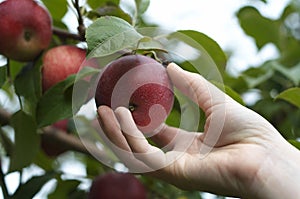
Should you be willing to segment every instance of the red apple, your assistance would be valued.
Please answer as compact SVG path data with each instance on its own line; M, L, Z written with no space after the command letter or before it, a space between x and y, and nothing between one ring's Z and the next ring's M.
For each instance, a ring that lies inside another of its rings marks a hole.
M79 70L82 64L85 60L86 50L79 48L75 46L67 45L61 45L63 46L58 46L51 49L47 51L43 57L42 78L42 83L43 91L47 90L58 82L62 81L72 74L76 74Z
M145 188L141 182L133 175L128 173L116 173L110 172L99 176L94 179L88 195L88 199L146 199L147 197L147 193Z
M0 25L1 29L0 34L0 53L9 58L19 61L31 61L35 59L41 52L43 50L47 48L51 40L52 34L52 20L50 15L48 11L33 0L6 0L0 4Z
M116 60L107 65L101 74L96 90L95 99L97 107L104 105L110 106L113 110L120 106L128 107L132 114L135 122L140 130L144 133L152 132L163 123L172 109L174 97L171 83L164 66L155 60L149 57L141 55L127 55Z

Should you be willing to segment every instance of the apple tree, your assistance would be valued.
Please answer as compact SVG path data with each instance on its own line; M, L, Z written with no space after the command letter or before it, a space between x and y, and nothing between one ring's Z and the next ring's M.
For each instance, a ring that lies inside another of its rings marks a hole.
M100 135L101 129L97 120L96 107L94 96L100 73L107 64L123 55L141 54L150 57L164 65L174 61L186 70L201 74L240 103L254 110L269 120L291 144L300 149L300 90L299 86L300 80L300 3L291 1L278 19L271 19L263 15L254 4L240 8L236 15L242 30L253 39L259 51L266 45L274 45L278 52L278 57L243 71L238 75L232 75L226 68L230 55L215 41L207 35L195 30L185 30L171 31L157 25L148 23L144 15L150 4L150 0L134 0L131 5L121 6L123 2L118 0L68 0L42 0L37 2L30 0L8 0L0 2L0 24L2 28L0 34L0 153L0 184L4 198L32 198L39 193L48 198L84 198L105 197L110 192L124 196L142 198L202 198L203 194L197 191L185 191L159 180L134 173L124 177L116 174L129 171L112 152ZM173 107L165 122L170 125L194 131L200 131L204 129L205 115L191 101L175 90ZM101 185L106 192L93 191L99 179L107 180ZM13 188L10 187L9 179L13 174L18 176ZM254 94L259 98L248 104L245 97ZM138 193L128 192L132 186ZM109 190L108 183L116 185ZM76 23L76 31L71 30ZM73 167L78 169L71 173Z

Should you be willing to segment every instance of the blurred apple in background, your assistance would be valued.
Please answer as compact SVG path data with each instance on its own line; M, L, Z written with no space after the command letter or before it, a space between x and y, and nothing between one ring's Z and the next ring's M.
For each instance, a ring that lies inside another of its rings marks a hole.
M76 74L79 70L83 62L85 61L86 51L85 49L82 49L76 46L68 45L63 45L52 48L45 53L43 57L42 78L42 85L44 92L57 83L66 79L69 75Z
M111 172L98 176L93 180L92 185L89 190L88 199L146 199L147 197L147 193L145 188L143 184L133 175L129 173L124 173Z

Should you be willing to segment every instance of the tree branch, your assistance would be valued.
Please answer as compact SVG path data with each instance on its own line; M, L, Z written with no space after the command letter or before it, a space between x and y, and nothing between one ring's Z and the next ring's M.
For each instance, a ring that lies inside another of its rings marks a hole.
M104 150L99 148L95 144L90 141L81 139L76 136L72 134L69 134L62 132L56 128L55 128L51 126L47 127L44 127L42 130L41 137L51 141L52 142L62 146L66 149L76 151L91 156L97 160L100 160L106 162L110 162L110 159ZM11 114L2 109L0 109L0 126L4 126L9 124L9 119L10 121Z
M50 127L45 127L41 136L46 139L50 140L55 143L62 146L66 149L75 151L92 156L98 160L101 159L101 161L109 162L111 160L110 159L107 155L104 150L99 148L93 143L89 141L81 139L71 134L68 134L61 131L53 127L49 126Z
M68 38L80 41L85 41L85 37L81 35L72 33L69 32L55 27L53 27L52 31L54 32L52 33L58 36L65 39Z

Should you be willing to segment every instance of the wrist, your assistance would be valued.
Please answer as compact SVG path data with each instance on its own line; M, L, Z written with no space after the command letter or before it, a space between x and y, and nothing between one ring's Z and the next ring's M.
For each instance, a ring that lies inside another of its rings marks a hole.
M300 191L299 187L300 177L300 151L294 147L284 140L283 143L281 139L280 143L275 144L270 153L264 161L261 166L257 173L255 185L256 198L272 199L275 198L300 198Z

